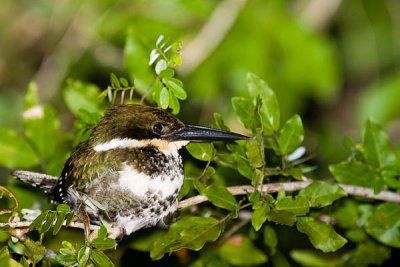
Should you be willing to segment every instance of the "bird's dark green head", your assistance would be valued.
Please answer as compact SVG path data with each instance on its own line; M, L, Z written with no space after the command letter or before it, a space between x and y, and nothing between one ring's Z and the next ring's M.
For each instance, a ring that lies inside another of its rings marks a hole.
M89 140L90 144L94 146L111 142L117 140L141 141L144 140L160 140L165 142L190 141L198 142L217 141L226 141L233 140L248 139L248 137L238 134L211 128L190 125L186 125L178 119L164 110L152 107L140 105L128 104L130 105L118 105L107 110L104 116L94 130Z

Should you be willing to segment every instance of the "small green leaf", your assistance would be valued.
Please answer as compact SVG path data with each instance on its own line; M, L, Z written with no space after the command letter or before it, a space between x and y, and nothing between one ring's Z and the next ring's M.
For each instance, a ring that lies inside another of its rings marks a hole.
M57 212L70 212L70 207L68 205L64 204L60 204L58 205L57 206Z
M114 265L112 261L102 252L101 251L96 249L92 251L91 256L93 260L93 262L97 265L95 266L104 267L113 267Z
M176 79L172 78L166 78L162 79L164 80L169 89L173 91L176 97L182 100L184 100L187 98L187 94L185 90L183 89L180 81Z
M293 213L285 211L279 211L275 209L271 209L270 212L267 213L267 217L268 221L270 221L274 222L278 224L292 226L296 221L296 215Z
M304 131L302 123L300 116L296 114L286 122L282 129L281 128L279 138L278 144L279 142L280 151L283 155L287 155L294 151L303 141L304 139Z
M74 266L76 263L77 262L76 255L72 254L64 255L62 254L60 254L56 256L56 259L59 264L66 266Z
M20 169L30 168L39 164L39 159L31 146L24 138L20 136L11 129L0 129L0 165L4 166L11 169L15 169L22 168Z
M119 78L121 79L119 79L122 86L125 87L129 87L129 83L128 83L127 79L126 79L122 77Z
M330 184L326 182L320 181L314 181L314 182L299 192L299 196L302 196L308 199L311 203L311 207L323 207L331 204L336 200L343 197L347 196L347 194L342 188L335 184Z
M162 109L166 109L168 107L169 103L169 94L167 88L163 87L160 93L160 98L159 102Z
M254 245L248 237L241 235L235 235L227 241L218 249L218 253L219 257L230 264L242 266L259 265L267 262L268 259L266 254L265 254L260 250L256 247Z
M262 133L262 131L258 128L254 137L246 143L246 155L249 161L250 165L254 168L259 168L263 166L264 164L264 143Z
M65 226L68 227L71 223L75 216L75 215L74 213L70 213L67 215L66 222Z
M151 89L151 95L153 100L157 103L159 107L161 106L160 103L160 96L161 92L164 87L162 83L159 79L156 79Z
M180 105L178 100L174 94L172 90L170 90L169 93L169 106L172 110L172 114L178 114L180 110Z
M279 129L280 121L280 113L279 104L275 94L269 87L266 83L254 74L248 72L247 78L249 93L255 102L259 95L261 97L262 103L260 113L261 118L265 135L272 135L275 131Z
M184 247L195 250L199 250L203 247L205 243L210 241L213 242L220 236L221 232L222 226L217 219L210 217L205 218L203 217L189 217L180 220L171 225L166 235L155 242L151 251L151 259L156 260L162 258L165 253L171 253Z
M232 100L232 104L237 116L243 124L245 128L249 130L254 133L255 133L256 129L261 127L260 123L258 121L258 116L256 112L256 108L252 101L246 98L242 97L233 97Z
M379 124L369 119L366 124L363 136L363 151L365 155L367 162L375 169L381 169L387 167L395 166L397 162L396 155L394 151L393 147L387 134L383 130Z
M336 256L331 254L326 254L315 250L295 249L296 250L291 250L290 253L291 258L302 266L309 267L334 267L345 266L344 263L345 263L343 258L339 255Z
M214 115L214 117L217 127L222 130L229 131L231 130L225 125L223 118L221 114L215 112Z
M366 224L365 229L369 235L373 237L377 240L386 245L395 247L400 248L400 237L399 233L400 227L400 206L394 203L387 202L381 204L374 209L372 214L369 217Z
M389 259L391 255L391 249L377 244L369 239L367 242L363 243L357 245L357 247L353 253L350 262L351 266L355 266L366 267L372 265L381 266L385 260Z
M344 138L343 136L342 142L343 146L346 150L351 152L352 151L353 151L354 146L354 142L350 137L346 136Z
M192 180L193 187L197 190L200 195L205 195L206 191L206 188L204 184L197 179L196 180Z
M182 41L177 41L173 43L172 46L172 52L179 52L182 48Z
M306 197L298 196L297 195L294 199L290 196L281 199L276 202L275 207L277 210L282 211L287 211L293 213L297 216L301 216L306 215L309 211L309 206L308 201Z
M207 187L206 191L206 195L208 198L215 206L226 209L231 211L236 209L238 204L237 204L236 200L232 194L223 186L212 185Z
M346 184L349 184L361 186L373 188L379 178L378 174L367 165L361 162L355 161L349 162L343 162L336 164L330 165L329 168L330 171L338 182Z
M253 213L252 217L251 222L255 230L258 231L262 226L266 220L267 219L267 215L270 211L270 208L268 204L263 204L263 205L256 209Z
M29 230L32 231L42 225L42 224L47 216L48 212L49 213L48 209L47 211L43 212L37 217L36 218L31 224L29 227Z
M155 67L155 70L157 74L160 74L161 72L162 71L166 69L167 69L168 65L166 61L163 59L162 59L158 61Z
M57 214L56 212L52 211L51 211L47 214L46 219L46 220L39 228L39 233L41 234L47 232L50 228L54 222L56 218Z
M159 77L162 78L171 78L175 75L175 71L173 69L169 68L168 68L164 70L159 73Z
M345 199L341 204L340 206L336 207L335 211L331 213L331 215L336 221L339 226L344 229L348 229L358 227L358 214L359 212L357 203L354 201L349 199Z
M60 212L58 212L58 214L56 222L53 229L53 235L56 235L59 231L60 230L63 223L65 219L66 213L67 212L62 211Z
M31 82L28 86L27 93L26 91L24 102L24 111L31 109L32 107L39 106L40 104L38 98L38 88L36 83L35 82Z
M110 73L110 80L111 84L114 88L118 88L122 87L120 85L120 83L117 77L114 73Z
M314 247L321 250L326 253L327 252L333 252L339 249L347 243L346 239L340 235L336 233L332 225L317 221L311 217L299 217L297 221L297 228L299 231L308 235L310 240Z
M270 248L271 252L271 253L269 254L274 255L276 251L276 247L278 243L278 239L276 233L274 229L271 225L267 224L266 226L265 224L263 238L265 244Z
M25 252L25 254L28 258L32 260L34 264L38 263L39 262L43 259L45 252L45 247L38 242L36 242L30 239L29 239L24 242Z
M88 262L90 255L90 248L85 246L81 248L78 253L78 267L85 267L87 262Z
M175 54L171 55L171 56L169 61L171 66L176 66L176 65L180 66L182 63L182 62L181 58L179 54Z
M238 172L245 177L251 180L255 180L252 178L256 178L260 176L255 176L253 168L250 165L247 159L244 158L237 153L235 153L234 156L234 158L236 162Z
M94 239L91 243L92 246L96 248L104 250L107 249L111 249L115 247L116 243L116 242L114 239L110 238L107 237L107 229L103 224L100 228L100 229L98 232L98 237Z
M213 158L214 148L212 143L191 143L186 146L187 151L195 158L202 161L208 161L212 159Z

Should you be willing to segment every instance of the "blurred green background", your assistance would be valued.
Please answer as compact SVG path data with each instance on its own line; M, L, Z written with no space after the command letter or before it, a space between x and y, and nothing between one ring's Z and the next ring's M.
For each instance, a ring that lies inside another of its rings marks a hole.
M243 131L233 112L230 97L247 94L246 74L249 70L264 79L276 92L282 109L282 122L295 113L302 115L306 131L305 145L309 154L315 154L314 163L318 165L320 175L328 175L326 166L346 157L341 145L341 138L346 135L360 141L360 129L366 118L370 115L384 125L397 149L400 143L400 42L400 0L377 1L373 0L219 0L44 0L2 0L0 12L0 128L10 128L22 132L23 97L29 81L37 81L41 103L55 106L63 131L72 130L74 117L67 109L62 96L69 77L95 84L102 90L108 86L110 72L133 79L143 64L128 56L136 53L145 55L145 63L158 36L163 34L171 40L182 40L184 47L182 54L183 64L176 69L188 93L188 99L182 103L181 117L185 122L209 125L213 122L213 112L220 112L232 130ZM2 169L0 182L6 182L8 170Z

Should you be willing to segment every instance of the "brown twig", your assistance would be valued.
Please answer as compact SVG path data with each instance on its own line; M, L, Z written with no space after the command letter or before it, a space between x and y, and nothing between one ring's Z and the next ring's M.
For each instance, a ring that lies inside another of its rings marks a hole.
M342 188L350 195L358 196L366 198L384 201L400 203L400 195L396 193L389 191L383 191L378 194L374 195L373 189L357 186L348 185L342 184L337 184ZM310 180L306 180L306 181L279 183L264 184L261 189L262 190L267 193L273 193L277 192L281 190L286 191L298 191L310 185L314 181ZM182 209L188 207L207 201L209 199L203 195L199 195L194 197L184 200L179 203L178 209ZM254 187L250 185L243 185L241 186L237 186L227 187L228 191L235 195L242 195L254 192Z
M0 211L0 215L11 213L12 213L18 209L19 205L19 203L17 199L13 193L7 188L1 185L0 186L0 190L7 192L12 199L13 199L15 204L13 208L9 209L2 210Z
M390 191L383 191L375 195L373 189L357 186L337 184L347 192L347 194L376 200L400 203L400 195ZM261 189L268 193L273 193L281 190L286 191L298 191L310 185L313 181L311 180L305 180L307 181L302 181L282 183L276 183L264 184ZM184 200L179 203L178 209L182 209L199 204L208 200L207 196L200 195ZM239 186L234 186L226 188L234 195L242 195L254 192L254 187L250 185L243 185ZM33 221L23 221L21 222L0 223L0 227L9 226L13 228L28 228ZM119 237L123 234L120 228L109 228L108 231L109 236ZM83 223L77 222L72 222L69 227L84 229ZM100 227L96 225L90 225L90 230L96 230Z

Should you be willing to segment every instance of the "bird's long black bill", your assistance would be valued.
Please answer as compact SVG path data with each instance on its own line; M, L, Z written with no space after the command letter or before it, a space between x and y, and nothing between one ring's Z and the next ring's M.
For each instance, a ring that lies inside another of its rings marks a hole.
M220 141L246 140L250 139L250 137L235 133L222 130L205 127L190 125L186 125L182 130L169 136L170 139L175 140L186 140L194 142Z

